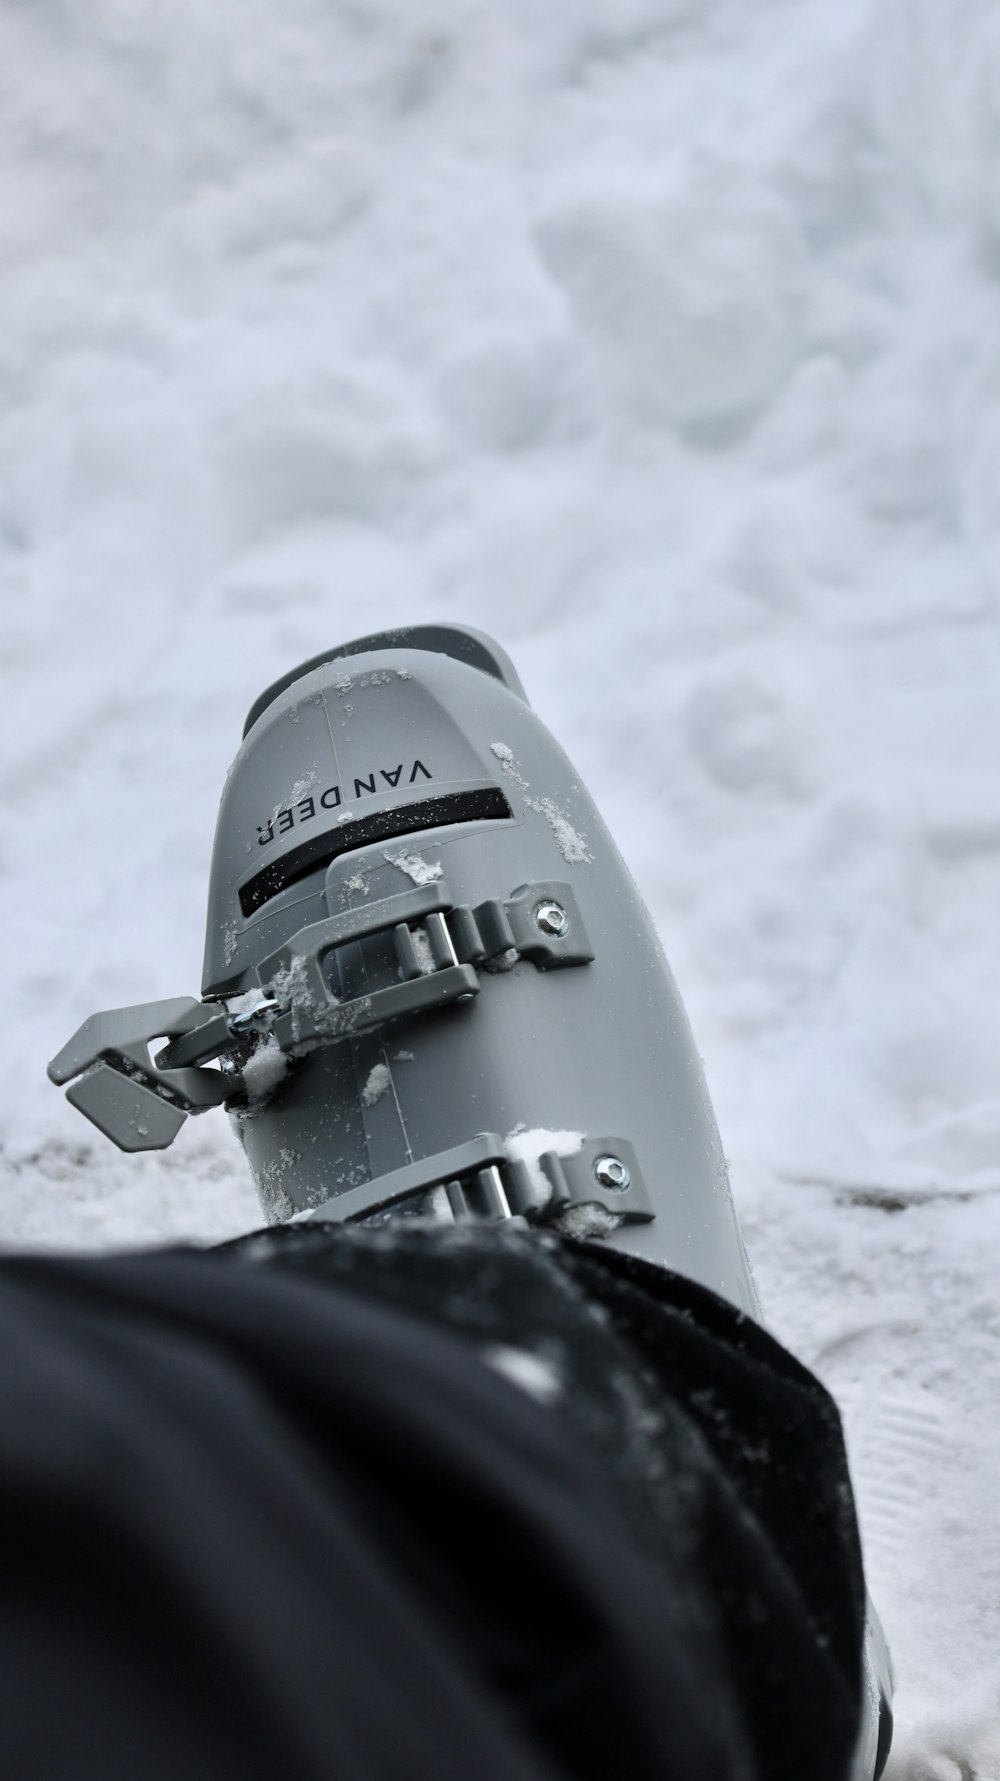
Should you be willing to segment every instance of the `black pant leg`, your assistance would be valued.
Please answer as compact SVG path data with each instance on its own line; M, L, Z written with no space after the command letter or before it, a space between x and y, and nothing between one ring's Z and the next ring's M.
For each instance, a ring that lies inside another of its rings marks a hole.
M180 1252L97 1261L25 1259L0 1263L0 1319L8 1361L0 1387L0 1489L13 1564L0 1615L11 1773L32 1776L348 1777L353 1781L580 1776L719 1781L844 1778L859 1695L856 1535L815 1476L841 1464L838 1427L811 1377L715 1297L601 1250L518 1232L453 1231L403 1222L378 1230L282 1229L206 1254ZM772 1504L765 1461L747 1460L748 1431L781 1462L781 1482ZM834 1542L826 1576L806 1561L816 1538Z

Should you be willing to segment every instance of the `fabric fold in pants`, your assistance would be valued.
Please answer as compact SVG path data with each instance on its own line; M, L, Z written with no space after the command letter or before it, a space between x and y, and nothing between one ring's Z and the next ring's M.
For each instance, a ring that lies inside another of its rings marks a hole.
M824 1389L761 1330L706 1290L598 1246L494 1227L443 1227L402 1219L378 1228L282 1227L213 1251L178 1250L108 1259L8 1258L0 1263L0 1491L9 1558L0 1614L6 1771L24 1781L142 1776L144 1781L331 1781L535 1781L577 1776L638 1781L847 1781L860 1708L863 1584L839 1419Z

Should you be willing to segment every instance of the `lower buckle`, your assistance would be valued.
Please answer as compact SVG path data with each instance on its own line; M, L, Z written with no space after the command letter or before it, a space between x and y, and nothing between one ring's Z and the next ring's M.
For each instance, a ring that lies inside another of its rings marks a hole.
M585 1139L577 1151L563 1154L548 1150L537 1161L545 1185L542 1190L527 1163L509 1159L503 1140L497 1134L486 1134L332 1197L302 1216L309 1221L353 1222L385 1211L443 1187L445 1202L455 1222L517 1220L533 1224L545 1223L571 1207L598 1206L626 1222L650 1222L656 1217L634 1148L627 1139L604 1137Z

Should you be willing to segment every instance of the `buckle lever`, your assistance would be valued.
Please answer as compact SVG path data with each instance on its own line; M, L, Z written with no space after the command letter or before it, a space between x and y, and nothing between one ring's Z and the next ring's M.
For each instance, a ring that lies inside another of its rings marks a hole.
M234 1093L233 1077L202 1068L164 1068L150 1060L149 1042L158 1035L174 1039L197 1032L220 1018L218 1009L187 998L175 998L92 1014L48 1065L48 1077L59 1086L80 1077L67 1092L67 1099L122 1150L130 1152L167 1148L188 1116L220 1104Z

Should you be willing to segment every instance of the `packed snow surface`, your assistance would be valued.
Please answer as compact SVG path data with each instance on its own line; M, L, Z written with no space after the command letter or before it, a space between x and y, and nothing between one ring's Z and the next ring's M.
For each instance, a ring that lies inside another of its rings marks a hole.
M412 619L469 622L497 635L600 806L653 910L699 1037L769 1325L829 1382L845 1414L872 1586L900 1677L891 1781L1000 1776L1000 1298L1000 1003L997 943L1000 877L1000 19L992 0L595 0L549 8L442 0L218 0L142 8L119 0L41 0L0 14L0 728L0 892L6 940L0 1136L6 1243L81 1248L228 1235L260 1222L240 1151L219 1114L190 1120L169 1152L120 1156L45 1081L44 1064L91 1010L198 991L207 870L218 798L250 701L283 670L339 640Z

